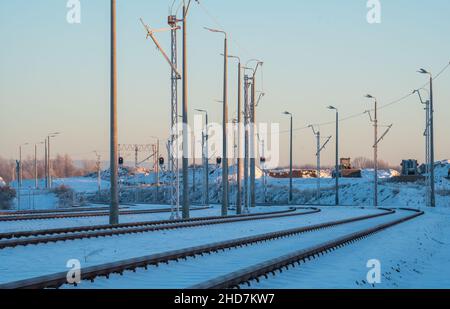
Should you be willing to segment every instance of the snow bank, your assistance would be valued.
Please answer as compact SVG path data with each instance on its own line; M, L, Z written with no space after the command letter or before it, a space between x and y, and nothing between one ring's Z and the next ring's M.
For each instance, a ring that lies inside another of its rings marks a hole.
M398 171L391 169L387 170L378 170L378 178L382 179L396 177L396 176L400 176L400 174ZM362 171L362 178L369 179L373 179L374 177L374 169L365 169L363 170Z

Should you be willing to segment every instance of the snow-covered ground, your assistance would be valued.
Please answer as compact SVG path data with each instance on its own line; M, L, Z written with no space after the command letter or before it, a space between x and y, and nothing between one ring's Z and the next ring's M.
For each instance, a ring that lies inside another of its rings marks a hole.
M380 212L374 209L366 210L350 207L345 209L337 209L333 208L327 209L317 214L295 217L287 217L267 220L263 220L239 222L177 230L159 231L147 233L119 235L114 236L35 245L31 246L21 246L13 248L7 248L0 250L0 283L18 280L66 270L66 262L71 259L78 259L84 267L136 257L199 245L292 228L351 217ZM268 211L281 208L263 208ZM217 212L220 207L216 207Z
M259 284L254 282L251 287L259 289L286 288L290 289L309 288L427 288L450 289L450 208L439 208L437 209L426 209L426 215L411 221L374 235L363 240L326 254L318 259L306 262L295 268L277 275L266 280L262 279ZM376 259L380 261L382 274L381 283L374 286L367 284L366 276L369 269L365 266L370 259Z
M383 277L377 288L450 288L450 201L450 181L446 178L450 167L448 160L436 164L436 195L437 209L426 208L426 190L423 182L402 183L390 181L397 173L391 170L379 171L379 204L383 206L420 208L426 211L425 216L387 230L328 254L318 259L251 286L257 288L370 288L364 281L367 273L366 262L371 259L377 259L381 262ZM66 262L70 259L79 259L84 267L204 244L259 234L379 212L373 208L363 209L354 206L369 206L373 204L373 170L362 171L362 179L340 178L340 197L341 207L321 207L322 212L312 215L233 223L175 230L78 240L4 249L0 250L0 283L9 282L66 270ZM376 219L287 238L281 240L229 251L178 264L172 263L153 271L125 274L124 278L112 276L112 280L101 279L85 287L91 288L138 287L186 287L199 281L255 264L264 260L351 232L364 227L389 220L388 216ZM294 204L333 205L335 180L329 177L320 178L321 198L317 199L318 179L312 178L294 179ZM107 224L108 216L94 217L0 222L0 232ZM287 201L289 179L267 178L267 189L263 185L263 179L260 174L256 182L256 195L258 203L266 201L268 205L282 205ZM50 209L57 207L57 196L47 191L33 191L34 181L27 180L21 196L21 208ZM91 195L97 191L97 177L78 177L67 179L54 179L54 187L66 185L79 194ZM123 190L142 184L142 190L153 190L154 173L138 173L134 175L123 173ZM121 222L151 221L169 219L170 213L136 215L121 215ZM210 193L213 201L220 197L221 170L212 168L210 176ZM220 215L220 206L216 205L210 209L191 212L191 217ZM191 195L201 197L203 178L202 168L196 168L195 175L197 191ZM281 210L288 206L259 206L253 212ZM128 205L131 209L168 208L168 205ZM236 187L230 175L230 196L233 204ZM109 189L107 175L103 174L101 189ZM163 184L168 176L161 173L160 179ZM213 271L218 264L224 265L220 270ZM34 196L26 196L26 191L34 192ZM163 278L167 279L164 284L156 284ZM402 216L401 212L392 217Z
M148 271L143 270L139 270L135 273L131 272L125 272L122 276L118 275L114 275L107 279L100 278L93 283L85 281L80 284L78 288L156 288L160 289L165 288L187 288L195 284L210 280L222 275L225 275L242 268L252 266L266 260L275 258L293 251L309 247L318 243L328 241L333 239L365 228L369 226L375 226L399 218L404 217L406 212L401 211L397 214L353 223L346 225L337 226L332 228L274 240L255 245L225 251L173 263L156 267L150 267Z

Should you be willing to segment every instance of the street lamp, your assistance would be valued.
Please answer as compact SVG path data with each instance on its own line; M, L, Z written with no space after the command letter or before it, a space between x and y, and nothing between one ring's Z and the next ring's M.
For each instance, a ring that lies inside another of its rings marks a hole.
M227 37L227 33L224 31L205 27L205 29L211 32L215 33L219 33L224 35L224 53L223 51L224 59L223 94L223 159L223 163L222 167L223 171L222 176L222 185L223 189L222 196L222 216L227 216L228 212L229 203L228 196L228 162L227 139L228 113L227 90L227 80L228 58Z
M430 160L429 164L430 164L429 168L430 174L430 207L436 207L435 198L435 185L434 152L434 116L433 93L433 78L432 74L425 69L421 68L417 73L429 75L430 92L429 107L429 124L426 124L429 126L430 144Z
M110 59L111 63L110 74L110 183L110 213L109 222L111 225L115 225L119 223L119 193L118 184L119 180L118 169L118 135L117 112L117 60L116 47L117 43L116 36L116 0L111 0L111 26L110 33L111 37L110 44Z
M208 112L205 110L200 109L196 109L197 112L204 113L205 115L205 128L203 136L203 152L202 150L204 169L204 203L207 207L209 204L209 164L208 143L208 125L209 127L208 118Z
M340 174L339 153L339 112L337 108L331 105L327 107L330 110L334 110L336 114L336 138L335 142L336 146L335 155L335 182L336 180L335 187L335 206L339 206L339 180Z
M62 133L58 132L55 132L48 135L47 136L47 188L51 189L52 187L52 177L51 173L52 169L51 162L51 149L50 145L51 139L52 138L56 137Z
M368 93L365 97L373 100L375 105L374 110L374 118L371 117L369 111L369 115L371 119L371 120L374 124L374 147L373 145L374 151L374 207L378 207L378 158L377 160L378 152L378 126L377 109L378 105L377 98L369 94Z
M290 116L290 174L289 193L289 204L291 204L293 199L293 114L287 111L282 114Z

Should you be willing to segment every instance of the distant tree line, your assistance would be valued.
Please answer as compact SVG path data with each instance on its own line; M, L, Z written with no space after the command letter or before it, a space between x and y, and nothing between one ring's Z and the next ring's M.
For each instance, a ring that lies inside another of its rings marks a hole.
M51 160L52 174L53 177L62 178L82 176L96 171L96 165L95 161L87 160L80 161L80 163L76 165L73 160L69 155L58 155L55 158ZM16 161L11 159L7 159L0 157L0 175L7 183L16 179ZM34 159L30 157L22 160L23 174L23 179L34 179ZM37 162L38 178L43 178L45 174L45 164L44 160L38 160Z
M352 161L352 166L357 169L368 169L373 168L374 164L374 160L364 157L358 157L353 160ZM400 170L400 166L394 166L385 161L381 160L378 160L378 168L381 169L389 169Z

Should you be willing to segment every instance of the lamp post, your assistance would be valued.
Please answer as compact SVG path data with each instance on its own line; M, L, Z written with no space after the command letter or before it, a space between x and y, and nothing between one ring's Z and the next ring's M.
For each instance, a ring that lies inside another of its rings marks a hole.
M228 212L229 203L228 196L229 192L228 185L228 158L227 139L228 117L227 87L227 79L228 59L227 34L225 31L214 29L204 27L205 29L211 32L224 34L224 51L223 53L224 57L224 61L223 94L223 148L222 146L223 154L223 162L222 167L223 171L222 176L222 216L227 216Z
M373 145L374 151L374 207L378 207L378 122L377 113L378 103L377 99L373 96L369 94L365 96L367 97L365 98L372 99L373 99L374 103L374 118L371 117L371 121L373 122L374 126L374 147Z
M111 201L110 208L110 216L109 220L111 225L119 224L119 195L118 184L119 180L118 169L118 136L117 113L117 74L116 35L116 0L111 0L111 41L110 52L111 56L110 97L110 179L111 183L110 196Z
M429 107L429 122L428 127L429 131L430 147L429 151L430 155L430 164L429 168L430 176L430 207L436 207L435 198L435 184L434 151L434 122L433 87L433 77L431 73L426 70L422 68L417 73L425 74L429 75L430 92Z
M340 174L339 153L339 112L337 108L333 106L329 106L328 109L330 110L334 110L336 115L336 126L335 153L335 206L339 206L339 180Z
M291 204L293 199L293 114L287 111L283 114L290 116L290 174L289 193L289 204Z
M200 112L205 114L205 126L203 149L202 153L203 157L204 173L204 194L203 198L204 200L204 204L209 207L209 164L208 143L208 128L209 124L208 119L208 112L205 110L200 109L196 109L196 111Z
M53 133L50 133L47 137L47 179L48 177L47 184L49 189L53 188L52 187L52 174L51 155L51 138L53 138L59 135L60 133L61 132L57 132Z

